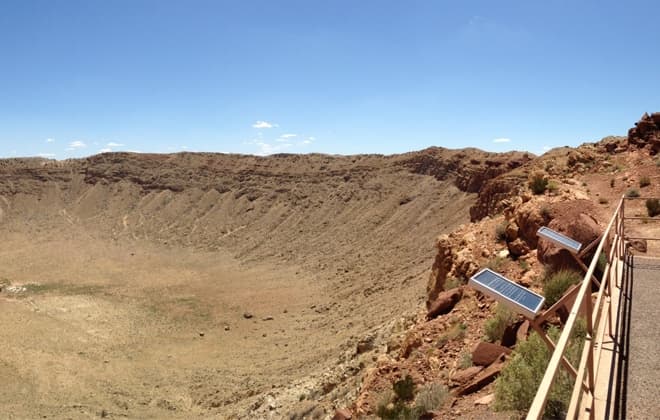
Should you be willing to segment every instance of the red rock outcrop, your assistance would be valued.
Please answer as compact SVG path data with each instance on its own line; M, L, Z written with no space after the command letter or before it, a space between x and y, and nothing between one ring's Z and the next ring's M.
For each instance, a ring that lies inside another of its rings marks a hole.
M471 355L473 363L478 366L488 366L497 360L500 355L503 354L507 355L511 353L511 349L497 344L485 342L482 341L477 344L473 350Z
M470 217L472 222L478 221L487 216L491 216L501 212L511 206L510 198L519 195L524 189L525 180L521 177L507 174L499 177L487 180L480 191L477 201L470 209Z
M584 248L595 240L599 238L603 230L596 219L591 215L596 213L588 210L592 207L591 202L584 200L577 200L573 202L559 204L560 209L556 209L556 217L547 225L552 229L564 234L583 244ZM538 257L539 261L556 269L565 268L571 268L579 271L580 267L568 251L545 239L540 239L538 246ZM591 257L587 256L585 260L589 261ZM580 201L584 202L580 206Z
M427 319L432 319L440 315L448 313L452 310L455 305L459 302L461 298L463 293L463 288L459 287L444 292L439 294L430 306L427 315Z
M628 133L628 144L635 147L648 149L650 153L654 155L660 151L660 112L656 112L652 114L645 113L637 123L635 123L635 127L631 128Z
M415 173L433 176L438 179L442 180L453 177L456 186L461 190L467 192L479 192L487 181L518 167L533 159L533 155L525 152L510 152L497 154L469 148L457 151L436 147L432 147L411 155L410 159L405 160L403 164Z

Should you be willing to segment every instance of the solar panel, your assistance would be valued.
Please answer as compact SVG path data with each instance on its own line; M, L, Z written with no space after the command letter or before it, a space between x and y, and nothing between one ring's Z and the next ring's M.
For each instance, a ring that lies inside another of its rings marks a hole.
M573 253L578 253L582 246L582 244L566 236L547 227L542 227L537 231L537 235L546 239L547 239L563 248L568 250Z
M526 316L531 319L534 319L541 309L543 305L545 298L495 272L487 268L482 270L470 278L468 284L478 290L504 304L517 312Z

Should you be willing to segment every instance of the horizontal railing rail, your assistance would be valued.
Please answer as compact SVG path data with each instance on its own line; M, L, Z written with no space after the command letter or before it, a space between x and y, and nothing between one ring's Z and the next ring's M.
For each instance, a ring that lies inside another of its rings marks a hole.
M590 417L594 417L594 394L595 384L599 374L598 367L602 355L603 345L596 346L596 343L602 343L606 330L611 337L613 333L611 298L613 277L615 281L615 287L619 287L619 274L622 270L623 257L626 250L624 232L624 197L622 197L598 244L587 270L556 346L527 415L527 419L541 419L554 381L571 339L572 333L580 314L585 314L586 328L587 332L581 358L577 370L576 380L566 418L572 419L576 417L581 406L589 408ZM592 300L592 277L597 267L599 258L609 240L612 244L606 252L606 264L596 297L595 304Z

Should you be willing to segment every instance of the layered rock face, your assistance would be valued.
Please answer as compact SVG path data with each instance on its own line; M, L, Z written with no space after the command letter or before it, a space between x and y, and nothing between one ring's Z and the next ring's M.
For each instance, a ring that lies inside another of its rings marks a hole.
M533 155L523 152L510 152L498 154L486 153L477 149L463 149L459 151L454 151L448 156L448 150L436 147L432 147L414 154L402 163L414 173L432 176L439 180L453 178L456 186L463 191L473 193L480 192L487 181L521 166L533 159Z

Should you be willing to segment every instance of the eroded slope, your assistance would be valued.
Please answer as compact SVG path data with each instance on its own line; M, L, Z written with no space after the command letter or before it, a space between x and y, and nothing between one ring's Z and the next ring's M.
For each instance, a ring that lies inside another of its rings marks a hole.
M105 154L86 159L60 162L31 159L0 161L0 229L4 235L1 276L7 285L0 301L6 325L19 325L24 338L17 338L15 328L3 331L3 364L21 386L3 391L2 402L17 416L53 411L65 415L106 412L132 416L181 416L188 412L280 416L296 408L302 395L313 397L321 411L351 400L351 381L367 362L355 357L356 343L377 327L419 307L432 258L433 236L467 221L473 194L487 178L503 173L531 158L521 154L496 155L435 148L399 156L366 156L280 155L267 158L210 154L145 155ZM26 394L33 404L20 403Z

